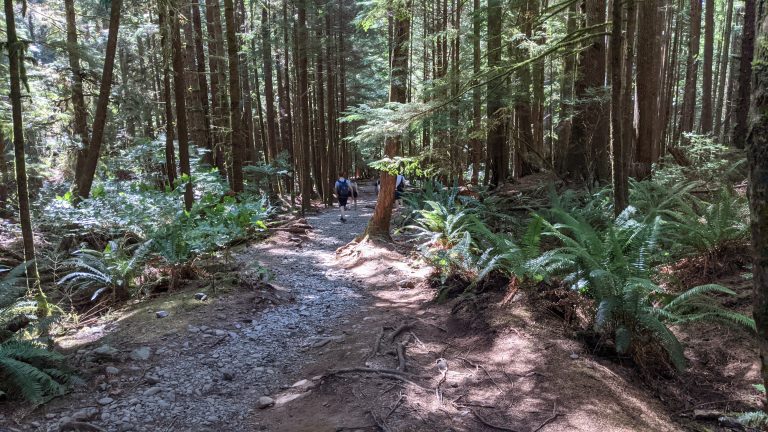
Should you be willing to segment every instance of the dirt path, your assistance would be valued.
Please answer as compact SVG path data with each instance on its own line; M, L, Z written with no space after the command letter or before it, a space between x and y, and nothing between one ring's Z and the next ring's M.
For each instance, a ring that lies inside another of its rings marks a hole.
M232 249L230 263L211 270L213 277L158 299L140 302L62 339L62 343L75 352L79 366L86 371L86 386L33 412L0 412L0 424L14 431L269 431L273 432L402 431L489 431L493 430L542 431L667 431L680 430L648 392L615 372L616 367L582 352L580 344L564 337L558 324L539 318L523 296L504 306L494 296L464 303L434 304L434 291L424 282L430 268L395 251L367 245L336 252L363 230L373 208L372 186L364 187L360 203L343 225L335 208L305 218L313 228L306 237L282 232L266 241ZM342 368L405 369L404 379L361 371L339 374L329 373ZM211 296L205 302L194 298L199 290ZM448 365L444 374L435 365L442 358ZM155 318L159 309L170 313L166 318Z

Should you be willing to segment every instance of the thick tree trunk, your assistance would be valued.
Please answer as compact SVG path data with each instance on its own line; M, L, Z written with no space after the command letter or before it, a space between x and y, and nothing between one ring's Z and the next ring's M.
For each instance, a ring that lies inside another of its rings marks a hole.
M15 156L17 191L19 210L19 221L21 226L24 251L24 259L27 266L26 271L28 286L33 286L37 303L37 312L39 319L48 316L50 309L45 295L41 287L35 255L34 239L31 220L30 203L27 180L23 128L21 82L21 61L23 61L24 45L19 41L16 32L15 16L13 6L13 0L4 0L8 56L9 60L10 98L12 113L14 156Z
M488 183L493 187L497 187L506 181L508 173L508 153L502 110L504 106L503 102L506 92L506 76L489 81L487 89L487 111L488 121L487 148L489 163L487 175L491 176ZM500 0L489 0L487 11L488 40L487 47L488 67L492 76L500 74L502 47L501 33L502 29L502 8Z
M264 94L266 106L266 125L267 147L267 159L269 163L273 163L277 155L276 127L275 100L273 81L273 70L270 25L268 2L262 6L261 15L262 56L264 76Z
M237 41L237 26L235 21L234 6L233 0L224 0L225 10L226 39L229 73L229 89L232 160L232 177L230 183L232 190L237 193L244 191L243 164L245 157L246 136L242 119L241 103L240 71L238 52L239 48Z
M67 31L67 49L70 69L72 70L73 83L72 88L72 100L74 112L74 132L78 141L79 139L79 146L75 154L76 158L76 163L75 174L78 175L82 171L84 162L88 153L89 145L89 136L87 122L87 112L86 105L83 93L83 81L82 72L80 64L80 48L78 43L74 0L65 0L65 7Z
M195 36L192 24L192 11L190 7L185 7L176 13L183 14L183 35L184 41L183 45L184 53L183 57L186 70L185 73L185 81L187 97L186 100L186 111L188 119L189 133L192 142L196 146L203 149L207 149L208 143L208 139L205 127L205 122L202 101L200 83L198 77L198 69L195 45Z
M585 101L578 104L573 122L570 147L566 153L565 173L568 178L590 184L596 181L606 181L610 176L609 170L610 160L608 149L608 127L609 112L605 109L609 106L601 100L605 93L606 47L604 36L598 35L588 42L586 48L579 53L577 77L574 87L576 99ZM585 0L586 27L597 25L605 22L605 0Z
M752 123L746 142L749 171L749 195L751 214L751 227L753 251L753 313L757 330L757 343L760 353L762 377L763 384L768 386L768 113L768 70L765 66L768 62L768 1L760 0L757 24L757 41L754 55L755 63L753 82L751 115ZM768 398L764 397L764 410L768 409Z
M658 65L658 51L657 36L659 24L657 14L658 5L657 0L644 0L639 2L638 20L637 57L637 95L638 121L637 142L635 148L635 160L637 164L637 177L644 178L650 176L652 164L657 161L660 153L655 131L659 117L657 105L659 92ZM632 125L624 124L624 128ZM627 40L628 45L633 42ZM631 80L627 85L631 86Z
M191 210L193 203L193 192L191 178L189 147L189 140L186 104L187 92L185 76L185 68L184 53L181 41L181 32L179 20L179 13L175 12L169 18L171 30L173 67L174 77L174 92L176 107L176 119L179 154L179 165L181 174L185 184L184 199L185 207L187 211ZM177 0L176 5L178 9L181 5L181 1Z
M316 166L321 168L315 170L315 180L318 191L322 196L324 202L328 202L332 194L332 189L326 180L329 176L327 164L326 165L328 148L325 115L324 62L322 44L322 27L318 24L317 38L316 65L315 77L316 115L317 133L315 150L315 156Z
M715 0L706 0L705 21L704 48L702 100L700 123L700 130L702 134L708 134L712 131L713 121L713 83L712 79L713 75L714 37L714 28L715 24L714 20L715 4Z
M327 67L327 95L326 100L328 125L327 130L328 134L327 171L326 186L332 190L328 197L326 203L330 205L333 203L333 193L332 186L337 172L337 155L338 151L337 128L337 122L335 110L336 102L336 91L335 86L336 78L334 74L335 70L334 66L336 59L334 55L335 51L333 44L333 36L331 26L331 18L329 12L325 16L326 57Z
M112 0L110 4L110 17L105 58L97 103L88 153L83 163L82 170L78 175L78 185L77 196L83 200L89 197L99 159L101 147L103 142L112 83L120 19L122 0Z
M410 0L406 0L402 6L403 10L395 11L394 35L391 68L391 77L389 93L389 102L405 103L407 98L408 67L410 32ZM386 172L382 172L380 179L381 187L373 215L366 229L365 236L375 239L390 240L390 223L395 194L395 177ZM385 147L385 156L392 157L397 156L401 142L401 136L393 136L388 138Z
M737 148L744 148L748 130L748 116L750 100L752 69L752 63L755 45L754 41L755 35L755 0L745 0L744 21L742 36L742 47L740 60L738 86L738 91L734 106L734 128L731 143Z
M561 173L566 170L566 161L565 156L571 145L571 141L574 111L574 75L576 63L576 54L569 54L564 55L563 62L563 73L560 82L560 111L558 131L558 145L554 156L556 172ZM578 2L573 2L567 11L566 24L566 30L567 34L571 34L578 30Z

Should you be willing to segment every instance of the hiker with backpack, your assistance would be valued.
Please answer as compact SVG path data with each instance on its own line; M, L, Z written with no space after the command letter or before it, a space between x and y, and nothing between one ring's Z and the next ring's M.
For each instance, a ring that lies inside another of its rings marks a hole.
M351 188L351 196L353 200L353 208L356 212L357 210L357 199L359 194L359 190L357 182L353 179L349 179L349 181Z
M347 202L349 197L353 195L353 191L351 182L347 179L345 173L341 173L338 180L335 183L335 188L336 194L339 204L341 214L340 219L341 222L346 222L346 214L345 216Z

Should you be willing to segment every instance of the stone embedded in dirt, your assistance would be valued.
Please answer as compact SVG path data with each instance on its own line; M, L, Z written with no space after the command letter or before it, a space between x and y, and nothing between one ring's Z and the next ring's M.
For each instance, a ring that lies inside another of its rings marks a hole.
M115 401L113 399L109 397L105 397L100 399L99 398L98 403L101 405L108 405Z
M158 319L164 318L169 316L169 312L162 310L161 311L157 311L156 314L155 314Z
M201 330L201 329L197 327L189 324L187 328L189 332L195 334L200 332Z
M222 371L222 376L224 380L228 381L232 381L234 378L234 374L232 371L226 370L224 371Z
M205 293L196 293L194 296L195 299L201 301L205 301L209 298L208 297Z
M573 360L579 359L579 355L575 353L571 353L573 354L570 354L570 358Z
M256 405L259 409L264 409L274 405L275 401L271 398L267 396L262 396L257 400Z
M132 351L129 356L132 360L139 361L144 361L148 360L151 356L152 352L150 347L141 347Z
M145 379L148 384L153 385L160 383L161 381L160 377L159 377L155 375L147 375Z
M104 344L106 345L102 345L92 351L94 355L97 359L112 360L117 360L119 357L119 351L111 346Z
M161 392L163 390L159 387L151 387L143 392L143 395L146 396L153 396Z
M228 334L226 331L219 329L215 329L213 332L214 335L218 337L228 336L226 335Z
M96 407L88 407L75 412L71 416L72 419L78 421L85 421L90 420L94 418L98 415L99 411Z
M110 367L106 367L105 372L109 375L115 375L119 374L120 370L119 369L115 367L109 366Z

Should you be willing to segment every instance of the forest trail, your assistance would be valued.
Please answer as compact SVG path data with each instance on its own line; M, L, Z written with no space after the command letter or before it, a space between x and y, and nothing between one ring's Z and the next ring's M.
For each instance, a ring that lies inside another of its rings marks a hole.
M233 248L231 261L216 277L218 288L205 303L193 299L197 285L117 313L119 317L89 325L66 339L88 373L85 386L30 413L17 412L0 422L18 431L281 431L288 432L363 431L491 431L500 426L522 431L679 430L653 397L589 355L578 355L580 344L562 337L561 330L539 323L523 298L504 306L491 301L438 304L431 301L435 293L425 282L429 267L396 251L372 246L337 249L353 240L365 227L373 207L372 187L368 185L346 224L340 223L338 209L327 209L305 219L313 228L305 237L280 231L265 241ZM333 369L364 368L407 370L406 380L364 372L333 374ZM441 357L449 367L445 376L434 366ZM268 285L258 281L266 268L272 275ZM161 320L154 316L160 308L170 314Z

